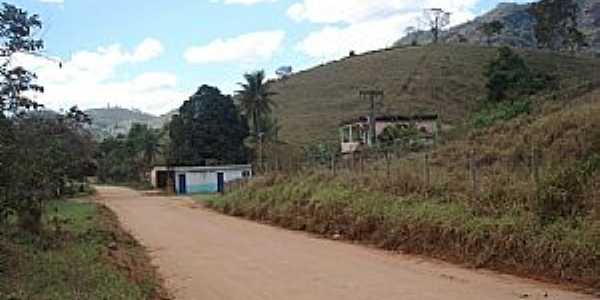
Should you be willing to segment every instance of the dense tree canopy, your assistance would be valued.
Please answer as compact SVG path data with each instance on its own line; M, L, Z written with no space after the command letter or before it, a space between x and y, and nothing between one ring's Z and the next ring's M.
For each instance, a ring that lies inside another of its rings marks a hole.
M54 199L77 192L79 184L85 182L85 178L94 174L96 168L92 159L94 144L91 134L85 129L86 123L75 117L77 109L73 108L67 115L29 113L23 114L17 118L10 119L9 134L3 136L3 143L8 139L7 147L2 147L2 182L0 186L2 202L5 206L5 213L16 212L24 227L31 230L37 230L45 202Z
M11 64L13 56L18 53L33 55L40 55L39 51L43 48L43 42L34 37L36 32L42 25L37 15L30 15L25 11L8 4L3 4L0 10L0 223L10 214L16 214L22 227L35 233L39 231L44 204L50 200L74 193L78 184L84 182L86 177L94 174L94 166L92 156L94 143L86 127L90 120L82 111L73 106L65 115L39 110L42 106L27 97L28 92L43 92L43 88L36 84L36 75L22 67Z
M179 110L179 114L174 116L169 126L170 145L168 156L169 163L173 165L203 165L211 162L224 163L243 163L247 161L247 151L244 141L249 135L247 120L241 116L231 97L223 95L217 88L203 85L198 90Z
M528 96L540 90L552 86L553 80L551 76L538 74L534 73L528 66L523 58L508 47L503 47L498 50L498 56L488 65L486 73L488 80L487 86L488 92L488 100L495 102L506 100L514 101L523 96Z
M148 181L147 175L161 153L162 155L162 148L161 139L164 133L160 130L151 128L144 124L134 124L126 136L109 137L100 143L96 156L98 163L98 170L97 175L100 182L109 183L122 183L139 184Z

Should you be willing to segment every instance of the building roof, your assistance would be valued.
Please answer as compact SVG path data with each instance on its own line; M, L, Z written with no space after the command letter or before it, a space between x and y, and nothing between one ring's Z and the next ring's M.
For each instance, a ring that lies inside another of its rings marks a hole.
M156 166L153 168L153 172L160 171L165 171L188 172L213 172L217 171L240 170L244 170L251 169L253 165L246 164L248 165L234 165L212 166L173 166L169 167L165 166Z
M434 121L438 119L438 114L424 114L422 115L407 116L399 115L384 115L376 117L376 122L401 122L424 121ZM361 123L369 123L369 118L365 116L360 117L356 118L342 122L341 125L347 125Z

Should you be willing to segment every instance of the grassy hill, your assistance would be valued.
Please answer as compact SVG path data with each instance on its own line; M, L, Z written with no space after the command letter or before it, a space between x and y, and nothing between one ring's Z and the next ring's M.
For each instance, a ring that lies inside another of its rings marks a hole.
M383 89L386 94L383 105L379 109L379 113L392 114L401 114L438 113L445 124L456 125L465 121L472 110L477 107L479 100L486 95L484 72L486 65L496 56L496 48L450 44L418 47L395 48L371 52L364 55L349 57L298 73L287 79L270 83L272 90L278 94L273 98L277 104L275 112L280 121L281 129L280 133L283 140L295 145L302 145L308 143L337 143L338 132L337 127L342 120L368 114L369 104L360 100L358 94L361 89ZM560 79L560 87L565 88L593 80L595 74L599 79L600 60L589 58L578 58L534 51L519 51L526 59L532 70L555 73Z

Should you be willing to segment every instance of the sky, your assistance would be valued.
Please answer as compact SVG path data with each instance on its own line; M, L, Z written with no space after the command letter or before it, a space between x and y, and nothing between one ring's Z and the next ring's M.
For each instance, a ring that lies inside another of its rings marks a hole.
M38 101L53 110L67 109L76 104L83 109L116 106L134 108L157 115L176 109L203 84L214 85L230 95L236 91L244 73L264 69L269 77L275 77L275 70L282 66L292 66L295 72L347 55L352 50L358 53L390 46L403 35L407 26L419 26L419 18L425 8L439 7L452 12L451 20L454 25L467 21L497 5L500 0L170 0L4 0L39 16L45 26L35 35L45 41L44 56L19 55L14 62L37 72L39 83L45 87L45 93L32 96Z

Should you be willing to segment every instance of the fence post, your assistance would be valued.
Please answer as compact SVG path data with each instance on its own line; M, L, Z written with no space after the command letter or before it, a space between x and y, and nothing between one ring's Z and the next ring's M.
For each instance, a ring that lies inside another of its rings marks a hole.
M431 185L431 181L430 166L430 160L429 153L426 153L424 159L425 167L425 171L426 183L427 189L429 189Z
M331 155L331 167L332 175L335 176L336 174L336 162L335 157L336 159L336 155L337 154L333 153Z
M362 151L361 151L359 155L360 165L360 173L363 174L364 170L364 155Z
M471 149L469 156L469 166L472 189L472 193L475 200L479 198L478 177L477 179L478 174L477 170L477 166L475 162L475 151Z
M386 173L388 178L390 177L391 173L391 161L390 152L386 150L385 154L386 164Z
M537 154L537 150L534 142L532 142L531 147L531 168L532 174L531 172L533 182L536 189L537 190L539 190L539 183L540 181L538 161Z

